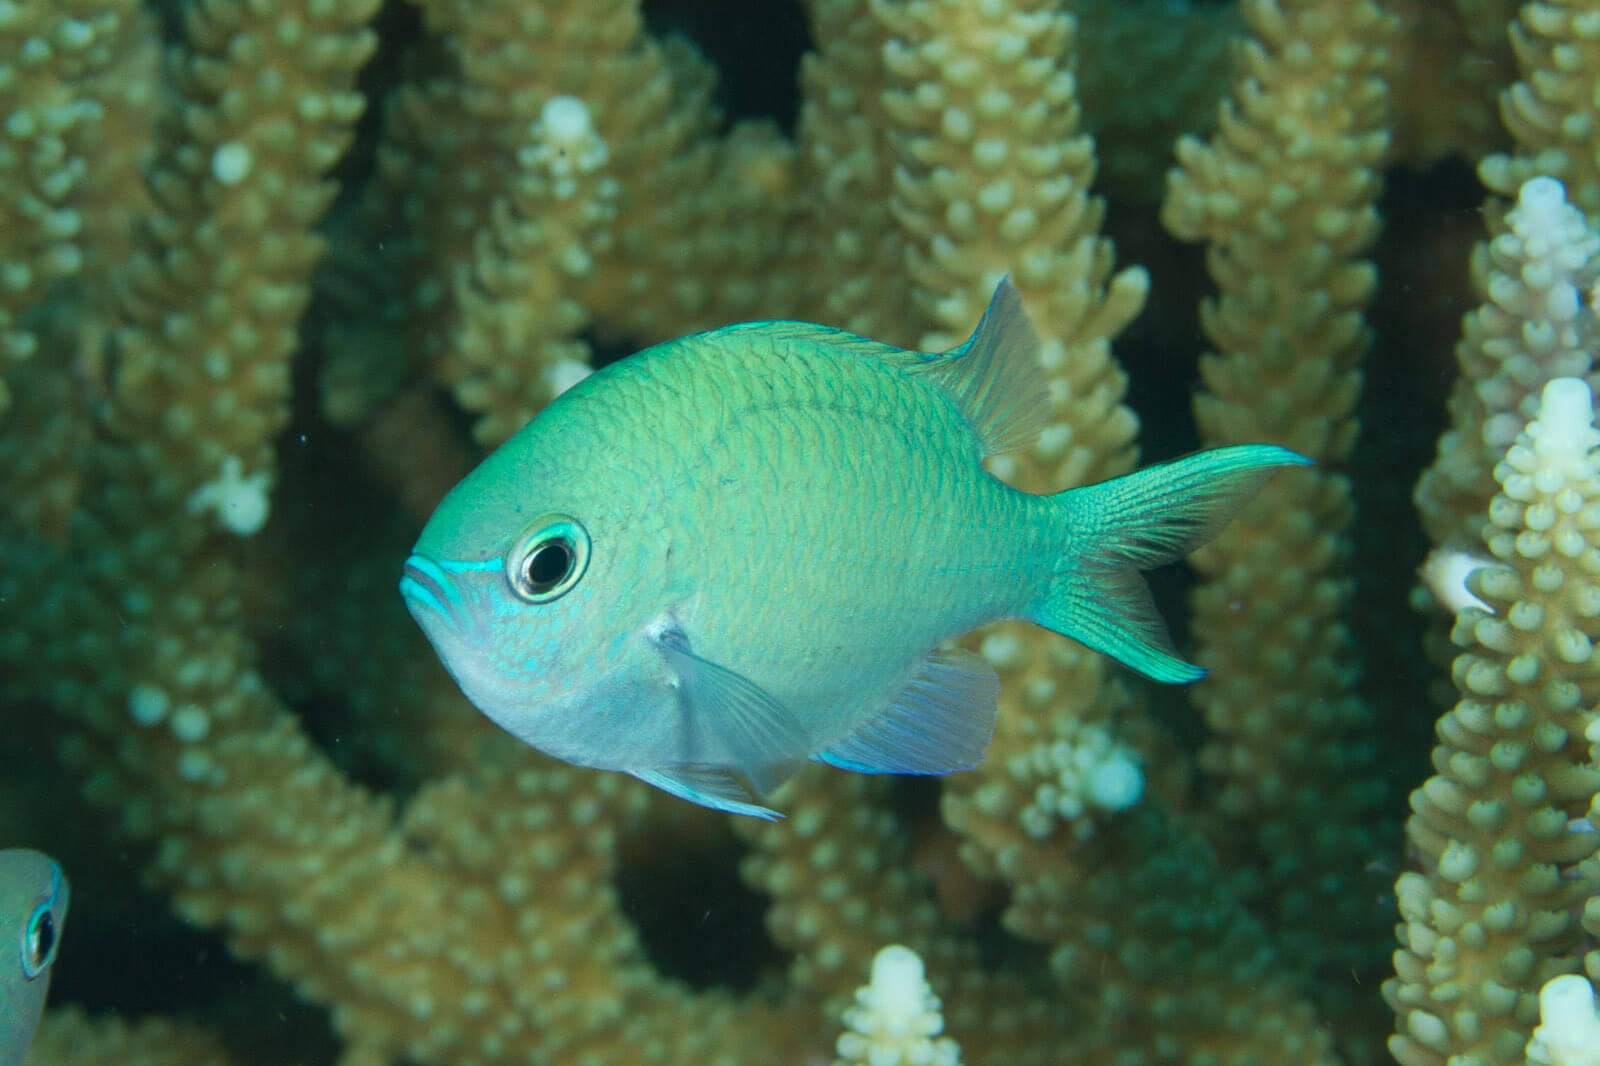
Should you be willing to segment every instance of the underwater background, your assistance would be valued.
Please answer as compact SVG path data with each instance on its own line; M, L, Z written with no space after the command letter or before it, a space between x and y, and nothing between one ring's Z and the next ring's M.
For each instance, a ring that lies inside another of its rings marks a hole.
M888 1063L837 1037L881 947L901 943L921 956L944 1030L967 1063L1226 1064L1592 1062L1527 1047L1551 976L1600 972L1599 821L1600 476L1588 427L1524 435L1550 379L1589 378L1600 337L1600 2L1461 0L1096 0L419 0L0 0L0 846L37 847L61 861L73 891L47 1012L28 1063ZM1055 634L1011 623L969 637L1001 673L1000 722L983 767L941 779L866 777L812 765L773 799L786 819L769 824L707 812L623 776L571 768L523 747L467 705L406 614L394 584L421 522L461 474L586 371L668 337L744 319L800 318L935 352L964 339L1008 272L1043 335L1053 415L1037 446L992 468L1035 493L1091 482L1204 446L1270 440L1318 460L1279 476L1213 546L1151 578L1183 651L1213 672L1189 688L1151 686ZM1108 757L1140 766L1140 802L1106 810L1086 784ZM1422 582L1430 550L1479 572Z

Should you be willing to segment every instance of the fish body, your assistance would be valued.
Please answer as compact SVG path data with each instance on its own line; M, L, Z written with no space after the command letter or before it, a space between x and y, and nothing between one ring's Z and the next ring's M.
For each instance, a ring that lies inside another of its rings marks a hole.
M1030 440L1044 420L1046 391L1033 332L1014 288L1003 282L973 338L953 352L929 356L809 323L765 322L732 326L658 345L591 375L554 402L451 491L422 531L400 584L408 606L469 699L523 741L574 764L621 771L718 810L772 816L757 800L811 758L861 772L937 773L976 766L992 731L999 682L982 657L941 644L995 619L1030 619L1073 636L1165 681L1199 675L1174 654L1136 571L1188 550L1218 527L1275 467L1304 460L1270 445L1225 449L1086 489L1043 497L1018 491L988 474L982 460Z
M0 849L0 1066L21 1066L41 1016L68 903L68 886L60 868L50 857L28 849Z

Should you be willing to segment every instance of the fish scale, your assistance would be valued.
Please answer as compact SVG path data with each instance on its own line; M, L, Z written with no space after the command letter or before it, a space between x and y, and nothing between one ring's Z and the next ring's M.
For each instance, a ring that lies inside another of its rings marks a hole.
M1035 500L982 473L974 435L950 400L931 382L907 377L889 358L863 356L851 348L820 350L783 336L737 354L713 345L661 360L660 376L731 382L711 422L688 417L664 428L662 455L673 459L692 498L670 509L665 493L653 505L690 519L694 527L675 531L688 541L704 528L726 533L686 576L696 588L770 589L721 604L703 596L684 619L702 654L755 677L782 701L804 707L821 735L832 735L856 716L880 706L904 678L913 657L981 622L1020 612L1018 588L1037 589L1051 561L1039 551L1042 508L1027 506ZM816 687L825 671L848 679L848 697ZM737 376L718 364L737 359ZM782 497L787 505L776 509L762 504Z

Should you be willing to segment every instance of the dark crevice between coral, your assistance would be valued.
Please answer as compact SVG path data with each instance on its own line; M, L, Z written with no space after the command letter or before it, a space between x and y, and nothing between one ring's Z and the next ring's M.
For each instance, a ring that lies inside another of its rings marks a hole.
M750 3L745 0L645 0L643 8L647 31L657 38L677 34L687 37L719 73L713 99L728 124L747 119L772 119L786 135L794 135L800 100L798 71L801 55L811 48L809 25L797 0L771 0L765 3Z
M1374 257L1381 281L1369 317L1375 332L1374 348L1364 365L1364 382L1358 413L1362 430L1348 468L1358 513L1352 532L1356 606L1347 621L1363 658L1364 692L1374 704L1378 727L1373 735L1390 780L1414 783L1425 773L1438 709L1426 694L1438 671L1421 649L1427 621L1409 605L1409 592L1418 582L1416 572L1430 548L1411 497L1417 474L1432 463L1438 439L1446 425L1446 400L1459 372L1453 352L1462 317L1475 303L1467 275L1472 245L1488 236L1481 210L1486 194L1468 162L1450 158L1420 173L1407 168L1391 168L1379 209L1385 227Z
M369 469L356 434L328 425L318 410L314 376L318 362L314 349L296 362L290 426L277 439L278 479L274 489L272 518L262 532L240 547L258 600L247 606L245 620L260 649L260 668L269 685L298 717L303 729L345 776L365 787L403 799L420 784L405 734L418 727L419 706L394 707L391 719L377 720L357 712L339 684L372 668L371 656L393 659L399 647L423 652L421 641L395 590L401 563L419 527L396 509L392 498ZM364 647L357 639L364 633L388 638L385 647ZM331 678L329 664L348 663Z
M589 361L592 368L597 370L616 362L640 350L644 346L630 335L614 335L592 328L580 334L580 339L591 348Z
M663 827L658 823L619 842L619 866L613 881L623 912L636 928L648 958L661 975L683 981L696 989L719 987L742 993L754 991L765 974L781 972L790 959L768 936L763 921L769 899L745 886L738 872L745 850L724 825L706 830L707 819L692 818L682 826Z
M410 0L386 0L371 25L378 38L378 48L359 73L356 88L365 100L365 108L356 125L353 141L330 175L340 191L328 218L335 218L354 205L376 173L386 98L399 84L415 84L423 72L447 63L439 43L426 35L420 10Z

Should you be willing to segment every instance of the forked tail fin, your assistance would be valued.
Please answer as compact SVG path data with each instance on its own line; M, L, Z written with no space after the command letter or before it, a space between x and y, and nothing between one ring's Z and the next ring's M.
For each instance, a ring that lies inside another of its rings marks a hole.
M1034 613L1034 621L1110 656L1154 680L1175 683L1197 680L1205 670L1180 658L1140 572L1176 560L1208 541L1234 516L1280 466L1307 465L1312 461L1279 446L1257 444L1221 448L1202 452L1101 483L1060 493L1050 498L1060 505L1064 538L1060 566Z

